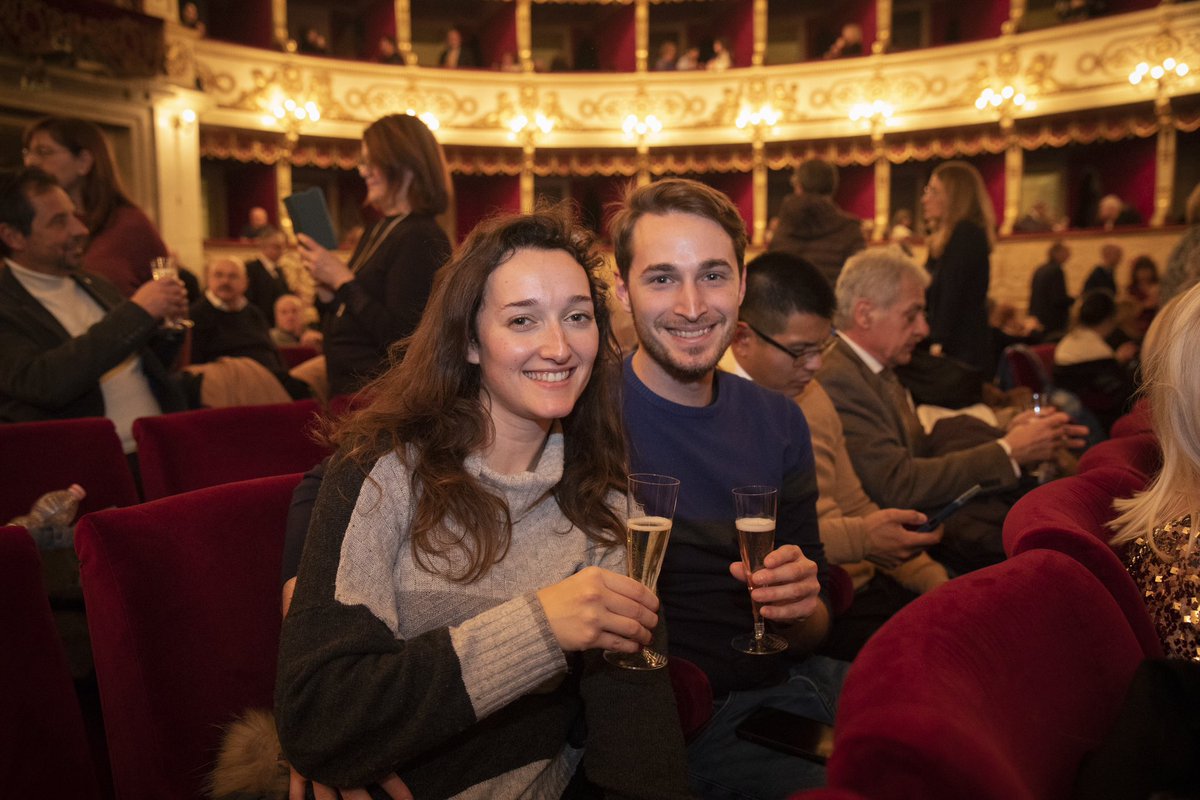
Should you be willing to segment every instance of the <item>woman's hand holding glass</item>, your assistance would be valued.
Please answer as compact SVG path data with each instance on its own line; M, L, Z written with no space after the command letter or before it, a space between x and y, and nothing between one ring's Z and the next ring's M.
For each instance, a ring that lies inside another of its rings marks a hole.
M549 621L551 630L562 649L567 652L598 648L626 653L635 653L651 642L653 629L657 626L659 602L655 594L640 582L626 576L597 567L589 567L563 580L540 590L537 594Z
M346 264L334 253L324 248L306 234L298 234L297 238L300 246L298 252L303 265L319 286L333 292L346 283L354 279L354 274Z

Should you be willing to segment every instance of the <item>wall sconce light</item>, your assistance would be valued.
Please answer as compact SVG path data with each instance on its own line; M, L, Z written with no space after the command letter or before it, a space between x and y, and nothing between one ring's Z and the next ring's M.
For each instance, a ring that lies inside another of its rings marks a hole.
M772 127L777 124L781 114L767 101L756 108L747 104L742 106L735 121L736 127L742 129L749 127Z
M990 87L983 89L974 104L977 110L984 111L994 109L1010 113L1015 109L1033 109L1035 105L1027 96L1010 85L1005 85L999 92Z
M891 120L895 111L894 106L882 100L876 100L870 103L863 102L854 104L850 109L849 114L851 121L863 121L873 124L878 121L885 124Z
M663 128L661 121L653 114L648 114L643 117L631 112L623 121L622 128L627 137L633 136L642 137L652 133L660 133Z
M431 131L437 131L440 127L440 120L436 115L428 111L418 113L412 108L408 108L405 113L410 116L414 116L421 120Z
M1160 81L1174 77L1184 78L1189 72L1189 67L1186 63L1178 61L1174 58L1168 57L1158 64L1152 66L1146 62L1139 63L1129 75L1131 85L1139 85L1147 76L1156 81Z
M548 134L552 132L556 125L556 119L539 110L532 112L532 116L524 112L518 112L508 120L509 136L511 141L522 135L533 135L537 133Z

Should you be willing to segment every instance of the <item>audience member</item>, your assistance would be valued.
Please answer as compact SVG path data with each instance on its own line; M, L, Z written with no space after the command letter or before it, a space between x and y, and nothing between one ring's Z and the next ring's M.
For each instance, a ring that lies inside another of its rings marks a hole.
M947 571L923 551L941 540L941 528L932 533L918 533L905 528L927 521L919 511L880 508L867 497L847 453L843 426L833 405L819 382L813 379L822 362L822 354L829 345L835 302L833 290L814 265L785 253L765 253L746 265L746 289L732 343L721 363L721 368L796 399L802 408L811 433L818 487L817 510L821 537L829 563L841 565L850 574L856 590L852 608L838 616L820 652L838 659L852 660L868 637L906 602L948 580Z
M1032 276L1028 309L1030 314L1037 319L1042 328L1044 339L1053 340L1061 337L1068 327L1070 310L1074 302L1073 298L1067 293L1065 275L1063 266L1070 257L1072 251L1060 240L1056 240L1049 248L1047 262L1038 268Z
M656 71L671 71L676 69L676 62L678 58L678 46L674 40L664 40L659 47L658 57L654 64L653 69Z
M1161 294L1157 268L1153 260L1149 256L1143 255L1136 258L1131 267L1131 275L1126 294L1136 304L1137 314L1133 323L1135 339L1144 337L1160 306Z
M478 63L470 48L465 42L461 30L456 27L451 27L446 34L444 47L439 55L438 66L449 69L477 67Z
M182 386L168 371L183 339L177 331L162 327L163 319L181 317L188 311L182 283L167 279L145 282L127 299L106 279L80 271L86 231L69 196L46 171L29 167L0 180L0 253L5 259L0 271L0 423L100 416L112 419L127 454L137 449L131 430L134 419L186 408Z
M1096 226L1110 231L1117 227L1136 225L1142 224L1142 218L1135 208L1124 202L1118 195L1110 194L1101 198L1098 204Z
M777 797L824 781L821 767L740 739L734 730L755 708L767 704L829 723L847 664L811 654L828 631L830 614L822 588L826 567L815 514L816 488L808 429L800 409L789 399L715 368L733 335L744 284L745 226L737 209L725 195L692 180L664 179L631 191L610 224L618 275L616 296L633 318L640 347L625 362L623 408L632 471L672 475L683 482L659 586L672 651L706 671L716 699L713 720L687 748L693 791L702 796ZM750 484L770 485L780 490L775 548L766 558L766 568L754 573L753 601L761 604L766 627L789 640L790 649L780 658L744 654L730 647L731 638L752 628L751 599L733 531L734 509L731 488Z
M323 340L321 332L311 327L308 318L309 309L301 298L293 294L284 294L275 301L273 312L274 326L270 331L271 339L276 346L292 346L299 345L310 346L320 350Z
M450 240L434 218L449 207L450 189L447 166L439 144L421 120L408 114L395 114L378 119L364 131L360 172L366 183L368 203L384 215L363 235L348 264L304 234L299 235L301 261L317 283L317 299L331 311L324 325L324 343L330 389L334 395L354 392L386 366L389 346L413 332L421 317L434 274L450 254Z
M705 68L710 71L722 71L728 69L733 66L732 56L729 50L727 41L721 37L717 37L713 42L713 55L705 64Z
M1038 200L1033 203L1028 211L1016 220L1013 226L1013 233L1044 233L1059 229L1049 210L1047 203L1042 200Z
M700 68L700 51L698 47L689 47L679 58L676 63L676 70L683 71L696 70Z
M1198 183L1189 195L1186 203L1185 216L1187 227L1179 241L1172 250L1167 260L1161 283L1160 302L1165 303L1175 296L1186 291L1200 280L1200 183Z
M151 259L168 256L168 250L151 221L130 199L121 182L110 145L100 128L91 122L77 118L47 117L33 123L23 132L24 165L40 168L51 174L68 194L87 228L90 237L83 258L83 269L108 279L125 297L130 297L140 285L151 280Z
M993 429L969 417L955 417L938 423L930 434L925 431L892 368L908 363L917 344L930 333L924 314L925 290L929 280L927 272L899 254L876 249L851 257L837 285L837 339L817 376L840 415L853 465L869 497L880 506L934 511L977 483L990 492L1017 489L1023 465L1035 465L1053 457L1058 446L1080 447L1087 428L1071 425L1066 414L1055 412L1039 418L1030 411L1015 416L1004 431ZM992 502L995 496L986 493L948 521L942 544L931 554L954 571L962 572L1004 559L999 530L1009 502ZM957 436L942 436L943 426Z
M246 267L240 259L228 256L212 260L206 267L204 296L190 307L190 314L193 324L191 346L191 362L198 364L212 362L221 357L244 357L252 359L272 371L279 371L283 365L269 335L269 322L259 309L246 298L247 278Z
M932 277L927 293L930 352L951 357L970 366L987 380L995 371L987 310L987 300L990 281L990 253L995 241L995 219L991 201L980 175L974 167L960 160L940 164L934 171L922 195L923 214L931 230L926 268Z
M1054 385L1077 395L1087 409L1093 413L1107 435L1114 421L1129 410L1136 386L1129 366L1139 351L1135 343L1127 342L1115 349L1107 341L1117 330L1117 304L1112 294L1107 289L1094 289L1081 296L1074 325L1056 346L1054 352Z
M791 181L794 191L784 199L779 212L779 223L768 250L786 252L808 261L818 267L830 283L834 284L846 259L866 246L860 220L842 210L832 199L838 188L838 174L836 166L820 158L811 158L796 166Z
M666 670L630 677L601 658L601 648L630 654L650 641L660 603L648 589L623 574L625 456L617 403L619 357L611 341L598 253L586 231L558 212L495 219L476 228L444 269L403 361L392 365L373 385L370 404L332 430L338 448L320 492L281 637L276 707L282 748L299 772L334 786L362 786L391 773L383 786L419 797L560 797L570 786L588 796L685 798L683 739Z
M1197 660L1200 649L1200 622L1197 618L1195 588L1200 577L1200 550L1197 546L1197 516L1200 512L1200 416L1195 412L1200 402L1200 360L1195 356L1200 346L1200 288L1192 287L1160 315L1156 347L1143 364L1144 389L1149 405L1152 425L1162 452L1162 468L1145 490L1128 499L1115 499L1113 505L1119 513L1110 525L1116 532L1111 544L1125 546L1125 560L1142 594L1168 657Z
M378 39L376 54L374 60L378 63L392 65L404 65L405 61L398 49L395 39L389 35L383 35Z
M247 215L247 220L240 232L240 238L253 241L266 233L277 230L270 222L267 210L263 207L255 206L250 209Z
M246 298L262 312L264 320L272 319L276 301L279 297L292 291L279 261L286 250L286 236L281 232L270 227L257 237L258 257L245 263L247 279Z
M1107 0L1056 0L1054 6L1059 19L1063 21L1081 21L1103 14L1107 7Z
M199 8L195 2L184 2L180 11L180 21L183 26L194 30L201 36L206 35L206 25L200 17Z
M1115 274L1117 268L1123 256L1123 251L1118 245L1107 243L1101 247L1101 261L1091 272L1083 285L1082 294L1097 289L1105 290L1115 297L1117 293Z
M887 233L887 238L889 242L899 247L910 258L913 254L911 244L916 232L912 229L913 222L912 212L906 208L900 208L893 214L890 227Z
M329 49L326 38L315 27L307 26L302 30L301 36L298 41L298 48L300 53L315 55L329 55Z
M861 26L856 23L848 23L842 26L840 34L822 57L828 59L859 56L863 55L864 51L863 33Z

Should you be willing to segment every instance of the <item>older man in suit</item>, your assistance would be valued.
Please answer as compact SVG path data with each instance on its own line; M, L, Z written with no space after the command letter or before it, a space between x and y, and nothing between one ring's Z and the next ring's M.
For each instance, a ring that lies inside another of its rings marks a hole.
M1021 477L1021 467L1049 460L1060 445L1080 446L1087 429L1070 424L1066 414L1054 412L1040 418L1029 412L1015 416L1007 431L995 430L974 436L975 443L954 448L938 448L919 422L908 393L892 369L909 361L916 345L930 332L925 317L926 272L903 255L872 249L849 259L836 287L838 339L827 355L817 378L830 396L842 420L853 464L869 496L882 507L917 508L931 513L976 483L990 490L1016 489ZM947 522L944 542L935 557L960 573L1004 558L1000 537L1003 508L998 516L961 514Z

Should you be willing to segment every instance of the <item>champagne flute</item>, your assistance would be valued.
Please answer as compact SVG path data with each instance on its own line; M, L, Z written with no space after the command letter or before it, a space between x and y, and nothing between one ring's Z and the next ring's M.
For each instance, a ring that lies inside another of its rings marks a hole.
M151 267L153 280L169 279L179 281L179 273L175 259L169 256L151 258ZM194 326L193 320L185 318L172 318L164 321L164 327L174 330L182 330Z
M628 475L627 488L627 567L629 576L654 591L671 532L680 481L672 477L646 473ZM613 664L626 669L651 670L662 668L667 664L668 656L645 647L633 654L605 650L604 657Z
M765 632L765 624L762 618L759 603L753 600L753 592L756 587L751 577L755 571L762 569L765 556L773 550L778 500L778 489L772 486L754 485L733 489L736 510L735 525L738 532L739 546L749 589L754 622L753 634L741 634L732 639L731 646L741 652L758 655L773 654L787 649L787 641L781 636Z
M1045 407L1049 405L1050 398L1048 393L1033 392L1030 396L1029 410L1032 410L1037 418L1048 416L1052 412ZM1056 478L1057 466L1054 461L1047 461L1039 464L1032 473L1040 485Z

